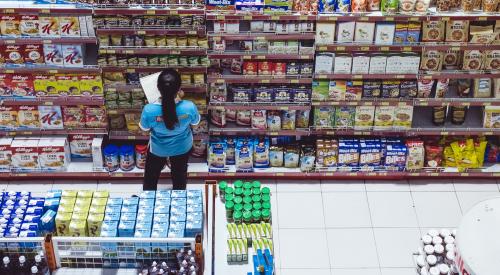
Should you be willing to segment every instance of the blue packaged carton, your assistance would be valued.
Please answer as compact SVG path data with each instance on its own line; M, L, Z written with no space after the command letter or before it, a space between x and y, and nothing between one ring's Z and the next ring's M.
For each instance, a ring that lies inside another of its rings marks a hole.
M152 222L137 222L135 226L135 230L137 231L138 230L142 230L146 229L151 230L152 228Z
M169 214L170 212L170 206L164 205L156 205L154 209L154 213L155 215L158 214Z
M168 224L169 218L170 218L168 213L164 213L166 214L154 214L153 219L153 223L158 223L167 222Z
M38 237L39 235L37 231L23 230L18 233L18 236L22 238L29 237Z
M186 212L188 213L203 212L203 205L201 204L196 204L192 205L188 205L186 208Z
M356 142L344 141L346 142L339 142L338 157L338 166L343 168L341 169L343 170L351 170L355 167L358 167L359 163L359 144L360 143Z
M131 198L127 198L123 199L123 203L122 204L123 206L134 205L138 205L139 201L139 198L137 197L129 197Z
M33 215L41 215L45 212L44 211L43 207L28 207L26 210L26 214Z
M121 211L122 205L107 205L105 209L105 213L120 213Z
M171 198L171 190L159 190L156 192L156 196L157 200L159 198Z
M172 190L171 194L171 198L186 198L187 194L187 191L185 190Z
M193 212L189 213L186 213L186 221L203 221L203 213L201 212Z
M192 198L187 198L187 205L198 204L202 204L202 198L200 197L190 197Z
M137 222L152 222L153 220L153 214L151 213L138 213L136 218Z
M184 230L185 228L185 222L171 222L169 226L169 231L172 230L182 230L180 229Z
M181 213L186 213L187 208L185 207L187 206L171 206L170 213L171 215Z
M25 215L23 219L23 222L28 222L39 223L40 221L41 215Z
M136 221L137 215L135 212L123 212L120 217L120 221Z
M117 230L118 228L118 221L114 221L108 220L109 221L104 220L101 226L101 233L102 231Z
M121 212L124 213L137 213L138 205L123 205L121 209Z
M119 221L121 216L121 213L119 212L108 212L110 213L105 213L104 217L104 221Z
M172 213L170 216L170 221L171 223L176 222L185 222L186 220L186 213L184 212L182 213Z
M167 238L168 236L168 228L158 228L157 230L153 229L151 233L151 238ZM152 244L151 242L152 251L156 253L164 253L168 251L168 247L167 243L157 243L153 242Z
M187 199L185 198L176 198L171 200L171 206L186 206L187 204Z
M139 206L137 214L139 215L148 214L153 214L154 212L154 206L148 207L141 207Z
M44 211L48 211L49 209L55 211L57 211L59 206L59 202L60 202L59 198L52 198L44 201L43 205L44 209Z
M186 193L187 198L202 197L202 190L197 190L191 189L193 190L187 190Z
M118 227L118 236L121 237L132 237L134 236L135 226L135 220L120 220Z
M28 203L28 206L34 206L43 207L44 205L45 199L43 198L31 198Z
M406 162L407 148L404 144L400 144L394 143L396 144L389 144L387 145L385 150L384 165L385 169L396 171L403 171L405 168Z
M380 142L374 141L369 141L365 142L360 142L360 155L359 164L360 168L364 171L372 171L379 167L381 163L382 151Z
M120 205L120 207L123 203L123 199L121 198L108 198L107 202L107 206L114 205Z
M22 223L21 228L20 226L21 230L35 231L39 231L39 225L36 223Z
M172 199L170 198L157 198L155 201L155 206L161 205L166 206L170 206L171 204Z
M168 236L168 238L183 238L185 235L185 230L183 229L169 229ZM185 244L181 243L175 244L171 243L167 246L169 250L173 250L182 249L184 245Z
M198 234L202 234L203 230L203 222L200 220L196 220L198 221L190 221L186 222L185 235L185 237L194 237Z
M168 231L169 227L169 222L167 221L168 222L163 222L155 223L153 224L152 229L154 231L159 231L163 230Z
M51 191L47 191L47 193L45 195L45 199L60 198L62 197L62 190L49 190Z
M52 210L48 210L40 219L39 225L40 231L48 233L55 232L55 218L57 214L58 213Z
M139 198L142 199L154 199L156 196L156 192L154 191L144 191L140 193Z
M153 208L155 204L155 200L153 199L140 199L139 204L139 208Z

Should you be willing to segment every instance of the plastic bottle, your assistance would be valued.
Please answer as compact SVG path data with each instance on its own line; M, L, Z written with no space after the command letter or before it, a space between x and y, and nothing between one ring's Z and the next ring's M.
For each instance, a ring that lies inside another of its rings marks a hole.
M37 266L33 266L32 268L31 266L31 273L29 274L36 275L40 275L45 273L41 273L38 269Z
M30 270L26 261L26 257L22 255L19 258L18 272L19 275L24 274L29 274Z
M12 274L13 272L12 266L10 262L10 258L6 256L6 257L3 258L2 265L0 268L0 274Z
M177 253L177 255L176 253L177 260L180 264L183 260L184 258L184 252L185 252L183 248L181 248Z
M36 255L35 258L35 265L40 273L42 274L46 274L48 270L48 267L45 262L41 255Z

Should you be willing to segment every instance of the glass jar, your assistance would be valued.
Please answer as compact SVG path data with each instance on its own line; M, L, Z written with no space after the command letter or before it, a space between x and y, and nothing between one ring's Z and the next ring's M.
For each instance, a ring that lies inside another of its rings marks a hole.
M233 214L233 219L234 223L239 224L241 224L243 221L243 213L240 211L234 211Z
M252 213L249 211L244 211L243 214L243 222L247 224L253 223L252 222Z
M270 210L266 209L265 209L261 211L262 219L264 222L269 223L271 222L271 214Z
M232 219L234 207L234 202L230 201L227 201L225 205L226 211L226 217L228 218L228 222L231 222L229 221L230 217Z
M451 109L452 123L456 125L460 125L464 123L466 118L468 108L465 106L452 106Z
M433 120L432 121L434 125L438 126L442 126L445 124L446 118L446 113L447 107L445 106L440 106L436 107L433 107L433 111L432 116Z
M260 223L261 219L262 219L262 215L260 210L253 210L252 213L252 219L254 223Z

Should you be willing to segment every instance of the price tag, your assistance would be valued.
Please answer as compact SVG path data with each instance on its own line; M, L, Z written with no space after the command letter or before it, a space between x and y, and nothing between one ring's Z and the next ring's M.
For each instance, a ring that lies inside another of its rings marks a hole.
M352 78L355 79L361 79L364 77L361 75L353 75Z
M493 132L485 132L484 135L493 135Z
M320 46L319 48L318 46L318 51L327 51L327 47L325 46Z
M327 20L332 21L337 21L337 17L335 16L331 16L327 18L329 19Z
M110 92L116 92L116 88L107 88L106 90Z
M247 15L243 17L243 20L246 20L251 21L252 20L252 16L251 15Z
M275 15L276 16L271 16L271 20L280 20L280 17Z
M441 132L440 135L447 135L450 133L448 132Z
M259 55L261 56L256 56L256 60L257 59L261 60L266 59L266 56L265 56Z
M337 49L335 50L340 51L345 51L346 50L345 46L339 46L335 48Z
M310 59L310 56L308 55L301 55L300 58L303 59Z
M348 102L348 105L351 106L357 106L358 104L358 102Z
M196 35L197 33L197 31L192 30L187 32L189 33L187 34L192 35Z
M180 51L176 50L172 50L170 53L170 54L175 55L179 55L180 53Z
M348 173L348 176L355 177L357 176L357 173Z
M269 135L272 136L278 136L279 133L277 132L270 132Z
M292 79L291 78L290 83L295 84L299 83L299 80L297 79Z
M17 177L25 177L28 175L25 173L19 173L21 174L16 174Z
M216 36L211 38L214 40L215 41L221 41L221 37Z
M470 106L470 103L468 102L463 102L462 101L461 106Z
M410 173L409 175L413 177L417 177L421 175L418 173Z
M396 75L395 78L398 79L405 79L405 75Z
M469 173L461 173L460 176L468 177L469 175Z
M108 110L108 114L114 114L112 115L117 114L118 114L117 110Z
M277 173L274 175L279 176L284 176L284 173Z
M432 79L432 75L424 75L422 78L426 80L431 80Z
M58 72L58 70L49 70L49 73L52 74L57 74Z
M370 132L363 132L362 135L366 135L365 136L373 134Z
M244 58L243 59L247 60L251 59L251 56L247 55L246 55L242 57Z
M399 101L398 106L408 106L409 104L405 102L400 102Z
M171 12L170 10L170 15L178 15L178 11L174 10L172 10Z
M259 83L270 83L270 80L268 79L264 79L259 81L261 82Z
M42 11L41 9L39 13L46 14L47 14L51 13L50 9L42 9Z
M197 175L197 173L193 173L192 172L188 173L188 176L191 177L196 177Z
M333 131L328 131L327 130L326 135L335 135L335 132Z
M42 40L42 43L45 44L51 44L54 42L52 40L48 39L44 40Z
M129 73L135 73L136 71L137 70L133 68L130 68L126 69L126 72Z
M412 51L412 47L403 47L402 50L405 51Z
M430 176L439 176L439 173L430 173Z
M16 42L16 40L5 40L4 43L7 44L15 44Z
M460 47L451 47L451 51L460 51Z
M55 104L51 101L47 101L47 102L42 103L47 106L52 106Z
M362 46L364 47L360 47L360 51L369 51L370 49L370 47L366 46Z
M491 106L491 102L484 102L483 105L486 106Z
M373 104L373 102L371 102L367 101L366 103L365 101L363 105L366 106L372 106Z
M148 15L155 15L156 14L155 10L147 10L144 12Z
M500 173L493 173L493 177L500 177Z
M225 80L223 79L218 79L217 78L216 83L225 83Z
M117 52L114 50L105 50L105 53L110 54L114 54Z
M233 172L227 172L229 173L225 173L225 175L229 176L233 176L237 175Z
M13 9L5 9L4 8L3 13L15 13L15 10Z
M478 19L476 20L481 21L486 21L489 19L486 17L478 17Z
M282 106L278 109L282 110L286 110L285 111L289 110L289 107L287 106Z
M266 38L262 36L259 36L254 38L257 40L266 40Z
M318 75L317 78L320 79L325 79L328 77L325 75Z
M323 174L328 177L331 176L333 176L333 173L330 172Z
M380 47L380 51L389 51L389 47L385 46L384 47Z
M381 102L381 104L379 105L384 106L389 106L390 104L390 102Z
M361 18L360 16L359 21L367 21L370 19L368 17L364 16L362 17Z
M354 135L362 135L362 132L355 131L353 134Z
M441 17L441 20L444 21L450 21L450 17Z
M320 102L312 102L312 106L320 106Z
M374 172L370 172L369 174L368 172L368 176L375 176L378 174Z
M394 17L385 17L385 21L394 21Z
M306 21L304 20L308 20L308 16L304 15L300 15L302 16L299 16L299 20Z
M128 136L128 138L127 136L128 140L136 140L136 136Z
M141 35L145 35L146 33L146 31L142 30L136 32L138 33L136 34Z
M125 50L124 53L127 54L133 54L136 52L133 50Z
M218 20L225 20L225 16L223 15L217 15L216 18Z

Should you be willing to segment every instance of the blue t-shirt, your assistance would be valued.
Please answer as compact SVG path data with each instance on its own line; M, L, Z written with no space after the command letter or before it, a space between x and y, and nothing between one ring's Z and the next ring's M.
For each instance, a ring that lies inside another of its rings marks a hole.
M140 126L145 131L150 130L150 151L154 154L161 157L167 157L179 155L187 153L192 148L193 142L192 132L190 126L193 125L197 125L200 121L200 116L196 106L193 102L186 100L182 100L176 104L176 110L179 121L172 130L165 127L162 116L162 106L159 104L147 104L142 111Z

